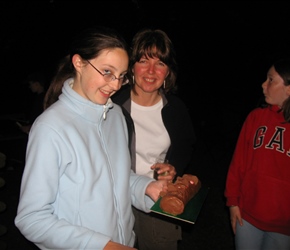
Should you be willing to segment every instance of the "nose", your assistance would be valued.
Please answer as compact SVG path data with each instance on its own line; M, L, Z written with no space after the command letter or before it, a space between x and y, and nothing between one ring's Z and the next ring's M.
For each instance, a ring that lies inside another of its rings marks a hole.
M150 63L149 62L148 71L149 73L153 73L154 71L154 64Z
M122 84L121 85L121 80L116 78L117 79L113 79L115 80L109 82L109 86L115 91L119 90L120 89Z

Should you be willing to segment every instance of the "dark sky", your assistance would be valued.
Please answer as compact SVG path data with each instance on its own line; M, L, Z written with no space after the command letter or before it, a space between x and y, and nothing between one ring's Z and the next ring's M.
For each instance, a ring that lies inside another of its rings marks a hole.
M1 101L0 114L16 113L25 105L25 86L21 85L27 74L37 69L44 69L51 74L57 62L65 53L71 37L77 31L85 27L96 24L108 25L120 30L129 42L136 31L144 27L160 28L166 31L171 38L176 48L180 70L178 78L179 91L180 95L190 107L195 115L209 117L221 109L227 109L231 112L245 113L253 107L261 94L261 84L272 61L282 56L290 55L290 18L288 1L128 1L56 1L1 1L0 6L0 16L1 34L0 38L1 52ZM16 104L19 108L12 108Z

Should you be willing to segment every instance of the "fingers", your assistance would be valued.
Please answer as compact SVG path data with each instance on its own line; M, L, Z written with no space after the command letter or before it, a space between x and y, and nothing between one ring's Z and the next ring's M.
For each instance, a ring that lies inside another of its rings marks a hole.
M171 177L171 181L175 178L176 174L176 172L175 167L170 164L167 164L169 168L168 170L167 170L169 174Z
M231 206L230 209L230 216L231 224L234 234L236 234L236 230L237 224L238 222L240 226L243 226L243 222L239 207L237 206Z
M169 172L168 173L176 175L175 167L168 163L157 163L153 165L152 164L151 169L158 169L158 173L160 174L165 172Z
M160 193L162 192L166 193L168 189L167 185L167 181L161 180L157 180L152 182L147 186L150 186L150 189L151 190L149 196L156 202L160 197ZM148 195L148 193L146 190L146 194ZM149 189L145 189L148 190L149 190Z
M169 164L170 168L169 172L174 178L176 174L176 172L175 167Z
M165 180L169 182L172 182L176 175L176 171L174 166L173 166L167 162L165 163L160 163L158 162L151 166L151 169L155 171L154 175L154 179L159 180Z

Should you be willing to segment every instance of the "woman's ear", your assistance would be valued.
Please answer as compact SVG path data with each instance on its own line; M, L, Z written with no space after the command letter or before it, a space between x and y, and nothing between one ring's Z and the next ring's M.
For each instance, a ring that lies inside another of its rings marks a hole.
M74 54L76 55L73 55L72 59L72 63L74 66L77 72L78 70L78 73L81 69L82 65L82 59L78 54Z
M167 78L170 73L170 72L169 70L165 78Z

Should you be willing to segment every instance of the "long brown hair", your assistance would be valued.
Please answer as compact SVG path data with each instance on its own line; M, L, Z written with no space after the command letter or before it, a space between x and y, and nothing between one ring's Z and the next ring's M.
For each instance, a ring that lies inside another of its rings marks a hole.
M71 77L75 77L76 73L75 69L72 63L72 59L73 55L77 54L81 56L84 60L89 60L98 56L102 51L106 49L117 48L121 48L128 51L128 46L124 38L115 30L111 28L100 26L88 28L78 34L74 37L70 47L70 51L68 55L61 59L57 67L56 72L48 89L45 96L44 105L44 109L46 109L58 100L59 95L61 94L64 81Z

